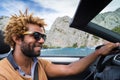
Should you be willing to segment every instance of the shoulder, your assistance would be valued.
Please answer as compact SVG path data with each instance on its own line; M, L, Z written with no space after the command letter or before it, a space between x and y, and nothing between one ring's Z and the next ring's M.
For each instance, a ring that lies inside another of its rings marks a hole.
M3 58L5 59L0 60L0 77L7 73L7 71L8 63L7 58Z
M6 71L11 68L11 66L7 58L3 58L5 59L0 60L0 73L1 71L1 70L5 72Z
M9 62L7 58L4 58L4 59L0 60L0 80L2 79L2 80L11 80L13 77L12 75L17 75L16 72L12 66ZM4 78L4 79L3 79Z
M39 58L38 59L38 63L43 66L45 67L49 64L51 64L51 61L45 59Z
M8 63L7 58L3 58L5 59L0 60L0 67L7 65L7 61Z

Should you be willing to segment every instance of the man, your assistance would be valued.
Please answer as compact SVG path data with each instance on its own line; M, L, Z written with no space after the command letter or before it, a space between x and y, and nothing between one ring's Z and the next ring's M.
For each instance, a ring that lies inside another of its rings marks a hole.
M7 58L4 58L4 59L0 61L0 80L35 80L35 77L34 72L37 72L38 76L38 80L47 80L47 77L50 77L65 76L77 74L83 71L92 63L101 55L106 55L114 48L119 46L119 43L113 44L115 43L109 43L97 50L93 53L86 57L81 59L81 60L74 62L68 65L60 65L54 64L49 61L41 59L37 59L36 57L40 55L41 50L42 46L45 41L46 38L44 26L46 25L43 20L37 17L35 17L32 15L27 14L27 10L23 15L20 11L20 16L14 15L11 17L9 22L6 27L5 32L5 42L11 46L13 50L10 53ZM37 69L39 70L36 70Z

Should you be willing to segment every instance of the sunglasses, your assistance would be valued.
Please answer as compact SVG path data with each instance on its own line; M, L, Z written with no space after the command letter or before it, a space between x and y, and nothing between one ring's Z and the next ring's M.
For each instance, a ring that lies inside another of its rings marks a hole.
M45 42L46 38L46 35L44 34L42 34L38 32L32 32L26 31L28 32L24 32L23 35L31 35L35 38L34 39L38 41L39 40L42 38L43 38Z

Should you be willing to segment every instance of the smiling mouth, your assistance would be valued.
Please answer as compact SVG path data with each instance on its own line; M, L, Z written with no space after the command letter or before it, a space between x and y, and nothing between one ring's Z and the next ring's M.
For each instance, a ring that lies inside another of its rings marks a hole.
M40 44L35 44L34 47L41 47L42 49L42 45Z

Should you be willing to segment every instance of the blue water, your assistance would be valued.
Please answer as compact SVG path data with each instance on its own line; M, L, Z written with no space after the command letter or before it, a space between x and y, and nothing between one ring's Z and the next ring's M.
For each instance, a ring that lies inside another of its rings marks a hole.
M43 49L41 53L41 56L85 56L93 52L94 50L95 49L87 48L57 48L55 49Z
M41 56L59 56L57 57L62 56L62 57L64 56L67 57L65 56L69 57L67 56L71 57L69 56L75 57L82 56L86 56L94 51L94 49L88 48L57 48L55 49L42 49L40 57ZM7 56L9 54L5 53L7 54L0 54L0 59Z

